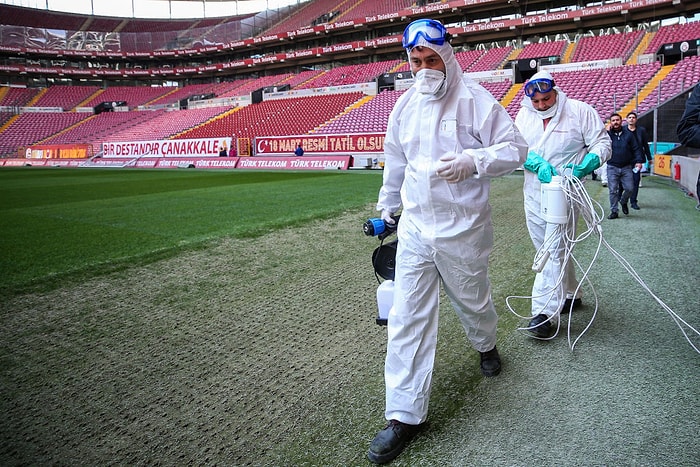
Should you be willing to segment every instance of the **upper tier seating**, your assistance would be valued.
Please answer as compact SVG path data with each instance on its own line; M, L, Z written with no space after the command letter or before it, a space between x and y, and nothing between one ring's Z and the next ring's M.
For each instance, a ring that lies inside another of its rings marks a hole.
M523 59L540 58L556 56L557 57L561 57L566 49L567 41L560 41L536 43L527 44L518 55L517 59Z
M40 98L32 105L36 107L60 107L66 111L73 109L100 89L98 86L50 86Z
M470 67L467 71L470 72L479 72L499 69L503 63L513 50L513 46L508 46L504 47L497 47L489 49L474 63Z
M296 30L312 26L313 22L322 16L332 12L338 12L343 10L347 5L351 4L350 0L334 0L332 1L316 0L303 5L299 9L295 11L286 19L273 26L266 31L266 34L277 34Z
M27 105L40 91L38 88L22 88L1 86L2 91L0 94L0 106L22 107Z
M95 96L83 105L85 107L93 107L103 102L110 102L125 101L128 108L134 108L140 105L144 105L164 95L172 89L165 87L129 86L112 86Z
M381 1L371 0L361 0L356 2L348 2L344 5L346 9L339 15L338 19L333 18L333 21L339 21L357 18L363 18L381 14L394 13L409 8L415 4L415 0L385 0Z
M471 50L469 51L464 51L455 53L455 57L460 66L463 71L469 71L470 68L475 65L478 60L482 58L486 51L484 50Z
M700 21L690 22L691 23L678 24L660 27L658 31L650 42L645 51L645 53L651 53L656 54L664 44L700 39Z
M570 61L573 62L580 62L620 58L622 58L623 63L627 61L644 36L644 31L639 30L632 32L594 36L587 36L580 39Z
M372 82L379 75L388 72L400 64L400 60L392 60L373 63L343 66L334 68L329 70L315 78L299 85L294 89L307 89L368 82Z
M178 103L181 100L197 95L207 95L213 93L212 89L214 88L215 84L211 83L204 83L202 84L189 84L182 87L173 87L165 94L150 101L148 105L166 105Z
M291 74L281 74L279 75L272 75L260 77L256 79L247 80L231 90L220 95L220 97L243 96L251 95L250 93L264 87L273 86L277 85L282 81L289 78Z

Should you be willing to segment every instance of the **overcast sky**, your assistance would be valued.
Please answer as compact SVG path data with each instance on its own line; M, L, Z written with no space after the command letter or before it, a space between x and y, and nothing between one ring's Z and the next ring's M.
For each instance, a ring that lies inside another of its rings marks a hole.
M254 13L270 9L274 9L291 4L303 3L309 0L233 0L229 1L199 0L58 0L0 0L0 3L17 6L36 8L46 10L68 12L102 16L110 16L144 18L193 18L231 16L241 14Z

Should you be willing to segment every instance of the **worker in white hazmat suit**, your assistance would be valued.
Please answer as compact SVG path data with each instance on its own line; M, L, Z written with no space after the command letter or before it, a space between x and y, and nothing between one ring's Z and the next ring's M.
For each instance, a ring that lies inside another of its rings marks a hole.
M371 444L367 457L374 463L388 462L397 456L427 418L437 334L440 283L457 313L472 346L481 353L481 372L488 377L500 373L501 364L496 345L497 316L492 299L487 267L493 241L490 206L488 200L490 178L510 173L524 162L527 152L526 143L507 113L488 91L464 75L456 60L444 27L438 21L422 19L410 23L404 31L403 44L407 51L415 83L398 100L390 116L384 145L385 159L383 182L376 206L385 222L393 223L391 216L402 209L398 231L393 306L388 315L388 340L385 367L387 427L380 431Z
M524 85L525 95L515 121L529 145L529 152L524 167L524 204L527 227L535 249L539 251L546 239L549 256L540 272L536 274L532 291L532 318L527 327L534 338L551 338L557 330L559 314L582 304L573 263L566 258L564 236L567 231L570 238L574 238L577 213L574 211L574 221L562 227L546 222L541 212L541 183L549 183L554 175L561 175L564 168L571 168L573 175L582 179L607 161L611 154L611 142L601 118L591 106L583 102L569 98L555 83L551 74L546 71L539 71Z

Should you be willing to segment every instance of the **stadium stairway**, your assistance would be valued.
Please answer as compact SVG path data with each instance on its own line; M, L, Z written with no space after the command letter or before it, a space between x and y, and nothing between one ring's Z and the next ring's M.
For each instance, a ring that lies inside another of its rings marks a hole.
M653 37L655 33L653 32L646 32L642 37L639 42L634 49L625 63L627 65L631 65L636 64L638 59L639 55L643 54Z
M565 50L563 54L562 55L562 63L571 63L571 57L572 57L577 45L575 42L572 42L567 45Z
M627 104L623 106L619 112L624 117L630 112L637 111L638 102L639 103L643 102L646 97L656 90L660 82L671 72L675 65L667 65L660 68L660 69L642 88L639 92L638 98L633 97Z
M37 94L32 97L26 105L27 107L31 107L35 104L48 92L48 88L42 88Z
M523 83L514 83L506 94L500 102L503 107L507 109L522 87Z
M99 89L90 95L85 99L78 104L77 104L73 110L77 109L77 108L86 106L87 103L90 102L102 93L105 91L103 89Z

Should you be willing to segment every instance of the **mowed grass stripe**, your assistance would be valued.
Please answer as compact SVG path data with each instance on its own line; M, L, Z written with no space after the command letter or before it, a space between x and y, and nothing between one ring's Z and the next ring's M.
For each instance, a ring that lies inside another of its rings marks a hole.
M381 181L380 173L209 171L42 169L0 169L0 247L1 289L3 293L32 284L50 285L55 279L80 279L100 273L100 269L110 270L166 257L184 248L191 248L225 237L252 238L279 228L301 225L311 220L329 218L342 212L363 207L375 200Z

